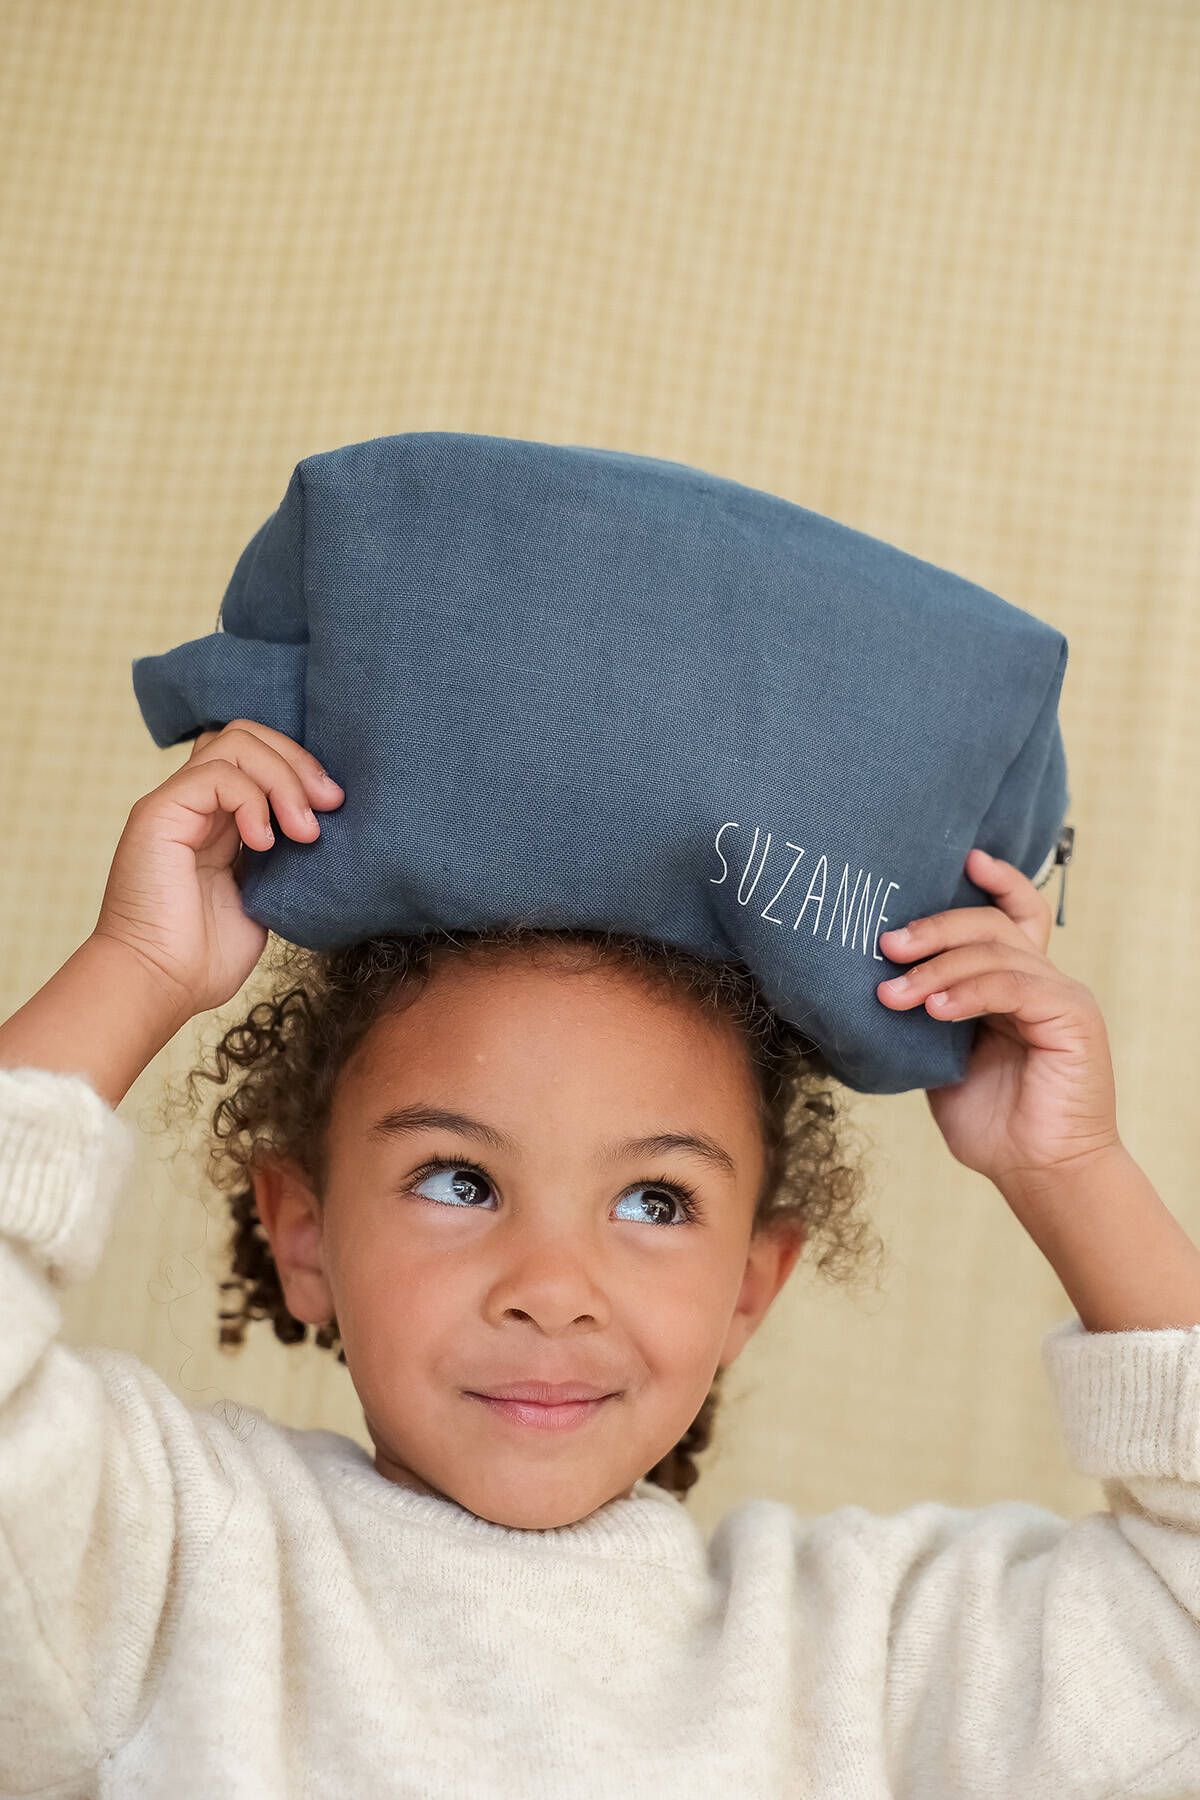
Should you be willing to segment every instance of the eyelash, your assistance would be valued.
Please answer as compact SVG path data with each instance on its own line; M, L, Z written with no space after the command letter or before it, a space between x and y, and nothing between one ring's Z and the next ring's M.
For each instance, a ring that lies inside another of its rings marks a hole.
M683 1225L703 1223L705 1216L703 1206L695 1189L688 1184L675 1179L652 1177L633 1186L665 1190L677 1200L684 1215L682 1220L670 1221L667 1228L678 1228ZM415 1187L430 1174L448 1169L465 1171L477 1177L494 1189L494 1183L485 1169L471 1162L460 1159L434 1158L421 1165L410 1177L408 1191ZM415 1195L420 1200L426 1196Z

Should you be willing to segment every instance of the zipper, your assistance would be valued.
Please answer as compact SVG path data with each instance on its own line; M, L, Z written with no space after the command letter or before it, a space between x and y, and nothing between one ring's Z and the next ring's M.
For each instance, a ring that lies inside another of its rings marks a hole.
M1065 894L1067 865L1071 862L1073 856L1075 829L1065 823L1060 829L1060 833L1053 852L1035 879L1035 886L1042 887L1048 883L1055 867L1060 867L1062 871L1060 885L1058 907L1055 922L1057 926L1065 926Z
M1064 825L1056 848L1055 864L1060 866L1062 870L1056 924L1060 926L1065 925L1065 894L1067 865L1071 862L1073 855L1075 831L1072 826Z

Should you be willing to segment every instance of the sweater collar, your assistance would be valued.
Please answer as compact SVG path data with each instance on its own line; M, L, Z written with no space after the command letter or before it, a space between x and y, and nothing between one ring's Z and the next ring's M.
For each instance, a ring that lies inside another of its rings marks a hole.
M630 1495L613 1498L579 1521L558 1527L535 1529L504 1526L481 1517L448 1497L422 1494L389 1480L375 1468L372 1455L357 1441L332 1431L311 1429L302 1433L304 1457L319 1475L327 1475L381 1516L463 1540L541 1557L579 1553L694 1568L704 1565L707 1558L699 1528L680 1500L660 1486L643 1478L634 1484Z

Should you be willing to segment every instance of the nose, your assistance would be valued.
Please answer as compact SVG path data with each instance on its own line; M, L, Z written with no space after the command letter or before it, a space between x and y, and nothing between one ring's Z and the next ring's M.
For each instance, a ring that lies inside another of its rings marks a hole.
M596 1247L562 1232L528 1231L514 1235L500 1253L500 1260L489 1289L487 1311L494 1321L516 1317L533 1323L545 1332L554 1333L576 1325L602 1327L611 1319L611 1305L597 1260Z

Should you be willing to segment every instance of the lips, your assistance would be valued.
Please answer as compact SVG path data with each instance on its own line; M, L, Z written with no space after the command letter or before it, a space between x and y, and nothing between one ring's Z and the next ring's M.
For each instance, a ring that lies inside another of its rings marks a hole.
M513 1400L548 1406L562 1405L574 1402L604 1399L617 1392L600 1385L576 1382L553 1383L541 1382L520 1382L505 1384L494 1384L486 1390L467 1390L484 1399Z
M478 1394L467 1391L467 1397L476 1399L494 1416L516 1426L542 1432L568 1430L580 1427L598 1414L616 1394L598 1394L587 1398L549 1403L543 1401Z

